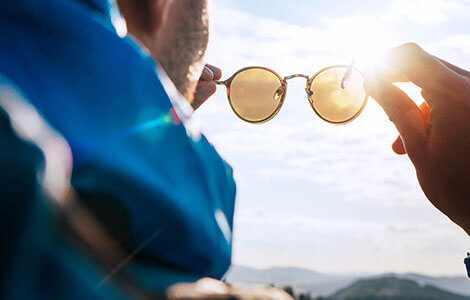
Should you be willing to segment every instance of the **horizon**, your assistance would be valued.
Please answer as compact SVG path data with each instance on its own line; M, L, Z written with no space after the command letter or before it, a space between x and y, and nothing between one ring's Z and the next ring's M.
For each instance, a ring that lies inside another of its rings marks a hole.
M428 274L416 272L399 272L385 271L376 273L358 272L341 272L337 273L335 272L321 271L303 267L299 266L281 266L277 265L265 267L252 267L245 265L236 264L232 264L227 272L224 277L228 275L233 267L240 268L246 268L255 270L260 271L268 271L274 269L293 269L307 271L321 275L334 276L356 276L360 278L364 278L380 276L397 275L413 275L430 277L435 278L467 278L466 274Z
M470 289L470 281L464 276L460 275L452 276L447 275L433 276L417 273L398 273L394 272L376 273L325 273L300 267L273 267L265 269L251 268L246 266L234 265L231 269L224 277L225 281L236 286L260 286L273 285L280 288L285 288L289 287L301 294L309 294L314 297L325 296L330 296L342 290L357 289L358 287L357 283L366 282L368 287L370 282L379 282L374 291L378 293L385 286L381 283L388 282L389 279L396 279L402 283L413 281L416 286L424 289L429 286L436 288L445 292L468 296ZM387 287L402 292L411 292L404 285L399 289L395 283Z

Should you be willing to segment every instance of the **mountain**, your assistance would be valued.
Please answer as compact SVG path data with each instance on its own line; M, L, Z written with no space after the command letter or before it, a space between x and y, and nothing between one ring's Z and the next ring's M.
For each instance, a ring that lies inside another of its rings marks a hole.
M421 285L431 285L436 287L442 289L456 293L470 296L470 282L469 278L461 276L460 277L456 276L448 277L444 276L438 277L432 277L418 274L409 273L405 274L390 274L398 278L409 279L414 281Z
M270 284L280 287L289 285L294 287L296 291L309 292L314 297L331 294L336 291L347 286L359 278L359 275L334 275L316 272L307 269L290 267L276 267L265 269L258 269L235 265L230 268L225 278L227 282L238 284L261 284L265 285Z
M240 284L272 284L281 287L289 285L294 287L296 291L304 292L308 292L315 297L329 295L343 288L360 279L374 279L384 277L396 277L402 279L407 279L415 281L420 285L431 285L446 291L470 296L470 280L465 277L434 277L417 274L388 274L377 276L373 276L369 274L336 275L316 272L307 269L288 267L277 267L265 269L257 269L243 266L233 265L226 276L226 282Z
M433 286L427 285L422 286L414 281L406 279L402 279L394 277L384 277L374 279L360 280L330 296L331 299L336 300L467 300L467 296L459 295L442 290Z

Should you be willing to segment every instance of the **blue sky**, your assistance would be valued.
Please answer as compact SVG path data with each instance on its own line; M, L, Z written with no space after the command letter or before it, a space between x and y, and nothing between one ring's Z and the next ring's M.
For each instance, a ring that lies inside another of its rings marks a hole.
M470 246L468 236L427 202L418 185L413 168L407 158L394 155L390 146L397 132L375 102L371 100L358 120L344 126L334 126L321 121L309 107L304 90L305 82L299 79L289 83L286 101L280 113L271 122L261 125L245 124L233 114L227 101L225 91L221 86L213 98L195 114L196 121L224 157L234 167L238 188L234 237L234 263L255 267L284 266L298 266L331 273L372 272L417 272L431 274L464 274L463 257ZM417 42L429 51L463 67L470 68L470 1L435 0L341 1L217 0L211 2L211 38L206 60L224 69L224 79L243 66L258 65L270 67L283 76L300 72L313 75L320 68L333 64L348 64L354 56L360 67L372 63L384 49L411 41ZM402 87L420 103L419 90L405 83Z

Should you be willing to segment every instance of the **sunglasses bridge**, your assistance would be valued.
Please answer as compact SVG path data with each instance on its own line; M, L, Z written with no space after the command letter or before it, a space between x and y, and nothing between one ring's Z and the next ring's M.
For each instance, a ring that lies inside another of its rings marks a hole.
M284 78L284 82L288 82L286 81L292 79L297 78L303 78L307 80L307 82L309 81L310 77L308 75L300 74L292 74L294 75L285 76ZM313 94L313 92L308 88L305 89L305 90L308 96L312 96ZM310 98L309 99L310 101Z
M301 74L292 74L294 75L285 76L284 79L285 81L296 78L306 78L304 79L309 80L309 76Z

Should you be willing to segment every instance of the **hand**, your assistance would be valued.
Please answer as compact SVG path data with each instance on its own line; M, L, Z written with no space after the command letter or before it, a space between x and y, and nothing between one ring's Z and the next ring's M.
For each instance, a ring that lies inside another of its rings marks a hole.
M431 203L470 234L470 73L429 54L415 44L406 44L390 50L385 57L385 64L383 69L366 73L365 87L370 96L379 103L397 128L401 137L393 145L394 151L400 154L407 153L415 167L421 187ZM419 108L403 91L391 83L409 80L421 88L425 101Z
M213 80L218 80L221 78L222 74L221 70L218 68L207 63L204 68L198 83L192 104L191 104L194 110L197 110L209 97L215 93L216 89L216 84Z

